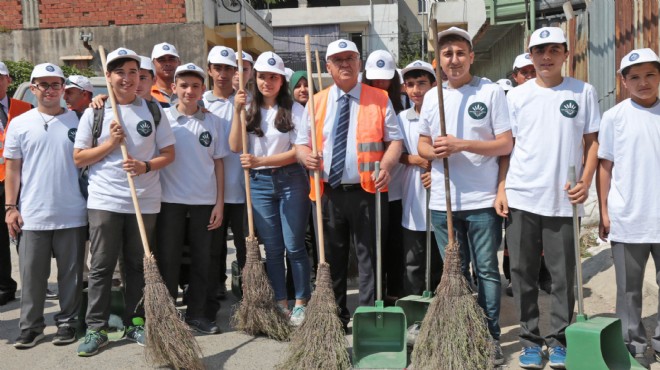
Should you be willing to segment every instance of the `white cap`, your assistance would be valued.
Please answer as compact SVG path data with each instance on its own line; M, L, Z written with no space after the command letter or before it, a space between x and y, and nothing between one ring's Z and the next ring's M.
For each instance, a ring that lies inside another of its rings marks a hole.
M178 75L182 73L186 73L190 72L194 73L198 75L204 80L206 77L204 70L193 63L187 63L176 68L174 76L175 80Z
M525 53L518 55L515 59L513 65L513 69L520 69L527 66L532 65L531 57L529 53Z
M293 70L287 67L286 66L285 71L286 81L289 82L294 72Z
M242 51L242 59L243 61L247 61L254 65L254 60L252 56L244 51ZM238 61L238 53L236 53L236 58Z
M2 62L0 62L0 75L9 75L9 72L7 66Z
M652 49L648 48L638 49L633 50L624 56L621 61L620 66L619 73L624 69L631 66L642 63L653 62L660 63L658 56Z
M237 67L236 58L236 54L233 49L223 46L214 46L209 52L207 60L209 64L222 64Z
M272 52L265 52L260 54L256 61L254 65L254 70L261 72L268 72L280 74L286 76L285 66L281 58L276 54Z
M356 44L348 40L342 39L334 41L329 44L326 53L326 61L328 61L331 56L342 52L351 51L357 53L359 56L359 52L357 48Z
M90 92L94 92L93 86L88 78L83 76L77 75L70 75L65 81L65 89L73 88L77 88L81 90Z
M123 58L127 58L132 59L138 62L138 66L141 62L140 57L132 50L124 48L118 48L108 54L106 62L106 66L115 60Z
M152 61L150 58L143 56L139 56L140 58L140 69L143 69L148 70L152 72L154 72L154 69Z
M438 43L441 39L441 38L449 35L456 35L461 37L468 41L471 47L473 46L472 43L472 39L470 35L466 30L453 26L443 31L439 32L438 31L437 38Z
M512 82L508 79L501 79L496 82L504 91L508 91L512 89L513 87Z
M151 59L156 59L161 57L165 55L171 55L176 57L179 58L179 55L175 46L171 44L164 42L159 44L158 44L153 47L152 52Z
M47 77L59 77L65 79L63 72L59 66L49 63L43 63L35 66L30 77L30 82L36 78Z
M401 72L402 77L402 79L404 75L410 71L415 70L422 70L432 74L435 78L436 76L435 71L432 65L431 64L421 60L416 60L407 65L406 67L402 69L402 74Z
M390 80L395 76L396 66L394 59L390 53L384 50L375 50L368 57L365 66L366 78L370 80Z
M564 33L562 29L558 27L542 27L542 28L535 30L531 36L528 47L529 51L534 46L553 43L562 44L567 42Z

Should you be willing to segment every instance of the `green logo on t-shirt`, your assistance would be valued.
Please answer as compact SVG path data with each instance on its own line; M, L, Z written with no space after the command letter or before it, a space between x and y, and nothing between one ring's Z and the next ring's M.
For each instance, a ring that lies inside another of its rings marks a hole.
M210 133L207 131L205 131L200 134L199 139L200 144L204 146L205 147L209 147L212 141L212 137Z
M73 142L75 141L75 137L77 132L77 129L76 128L73 128L69 129L67 134L70 141Z
M578 103L573 100L567 100L562 103L560 107L560 111L562 115L568 118L573 118L577 115L579 108Z
M476 103L471 104L468 109L468 113L471 118L479 120L484 118L488 112L488 110L487 106L483 103L479 102L474 102Z
M144 121L140 121L137 125L137 131L140 135L144 137L147 137L153 132L151 122L150 122L146 120L142 120Z

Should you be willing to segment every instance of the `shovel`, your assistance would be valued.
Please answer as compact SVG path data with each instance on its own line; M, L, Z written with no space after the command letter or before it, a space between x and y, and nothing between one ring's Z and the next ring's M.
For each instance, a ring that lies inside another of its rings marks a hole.
M376 294L377 298L374 307L357 307L353 317L353 368L394 368L403 369L407 366L406 321L406 315L401 307L385 307L382 298L382 289L381 240L381 208L380 191L376 190L375 202L376 214L376 258L377 262L376 285ZM375 177L378 178L381 163L375 162Z
M627 350L622 337L621 321L615 318L597 317L589 318L584 314L583 295L582 268L580 260L579 235L579 224L577 210L577 205L573 205L573 222L574 244L576 263L576 278L578 286L577 292L578 304L578 314L575 322L566 329L567 349L566 368L570 370L581 370L586 369L601 370L615 370L644 369ZM570 165L568 175L570 186L574 187L576 180L575 167Z

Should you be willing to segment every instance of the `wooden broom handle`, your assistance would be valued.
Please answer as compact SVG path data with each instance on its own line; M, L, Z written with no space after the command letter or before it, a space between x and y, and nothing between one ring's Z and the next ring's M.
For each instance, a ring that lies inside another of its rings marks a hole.
M440 63L440 52L437 37L437 20L433 18L431 26L435 42L434 52L436 63L435 67L437 79L438 102L439 110L441 136L447 136L446 131L444 103L442 81L442 75ZM453 219L452 215L450 186L448 157L443 158L445 192L447 220L447 228L449 245L453 244L454 240Z
M321 69L321 65L318 50L315 50L316 65L317 69L318 87L319 91L323 90L323 86L321 73L322 73ZM309 84L311 84L311 82L312 76L308 73L311 73L309 67L307 72L309 76L310 81ZM312 94L310 94L311 98ZM310 91L312 91L311 88Z
M254 237L255 235L254 231L253 212L252 206L250 184L249 169L245 168L244 173L247 213L249 232L249 236ZM237 57L239 81L239 89L244 90L243 66L242 49L242 43L241 24L236 22ZM242 142L243 154L248 154L248 146L246 122L246 112L243 108L240 113L240 119L242 127Z
M307 74L310 79L308 83L309 97L307 105L310 121L310 127L312 147L312 155L316 157L318 153L317 149L316 134L316 123L314 101L314 87L311 79L312 73L312 65L310 39L309 33L304 36L305 44L306 62ZM319 263L326 263L324 248L324 237L321 199L320 180L320 169L314 170L313 183L315 197L317 229L317 243L319 250ZM317 64L318 62L318 50L317 52Z
M143 219L137 195L133 178L130 173L126 172L137 221L145 255L145 256L150 257L152 256L147 237ZM118 107L113 89L108 78L105 78L109 97L111 101L114 118L123 128L124 125L119 114ZM102 67L105 75L107 75L106 54L103 46L99 45L99 52L101 59ZM128 151L124 140L122 140L120 145L122 156L124 161L128 160Z

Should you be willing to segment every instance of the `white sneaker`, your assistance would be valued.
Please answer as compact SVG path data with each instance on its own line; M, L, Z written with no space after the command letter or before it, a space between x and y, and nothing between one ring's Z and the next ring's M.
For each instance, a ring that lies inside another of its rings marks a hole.
M290 319L290 321L291 325L296 326L300 326L304 320L305 318L305 311L306 307L303 305L296 305L291 312Z

